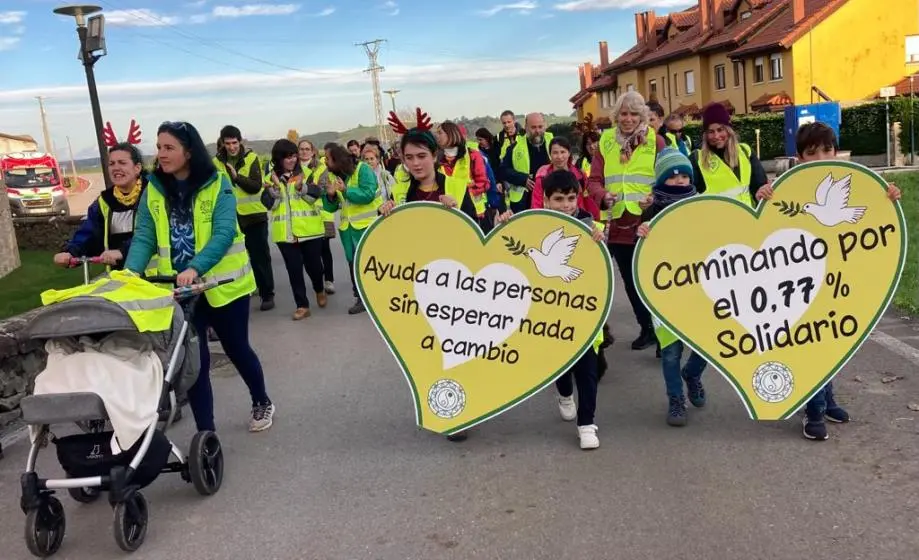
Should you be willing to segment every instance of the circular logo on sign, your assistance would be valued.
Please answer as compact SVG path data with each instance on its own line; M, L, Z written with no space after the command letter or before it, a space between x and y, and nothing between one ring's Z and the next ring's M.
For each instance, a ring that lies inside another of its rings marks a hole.
M757 396L765 402L774 403L782 402L788 398L794 387L792 372L787 366L779 362L766 362L759 366L754 373L753 378L753 389Z
M428 394L428 404L433 413L438 417L446 419L454 418L462 412L465 406L465 394L461 385L455 381L447 379L441 379L434 383L431 387Z

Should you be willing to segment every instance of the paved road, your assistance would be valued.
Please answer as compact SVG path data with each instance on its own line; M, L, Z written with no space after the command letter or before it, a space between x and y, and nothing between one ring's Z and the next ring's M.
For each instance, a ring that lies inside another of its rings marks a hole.
M103 174L100 173L82 174L82 176L90 181L90 186L85 192L71 195L68 197L71 213L71 215L78 216L85 215L86 210L104 188Z
M907 407L919 400L919 380L914 362L919 350L890 338L868 342L842 375L836 392L855 418L853 424L831 428L832 440L819 444L801 439L799 422L758 424L749 420L733 390L717 374L707 377L711 404L703 411L691 410L690 426L678 430L664 424L665 400L659 365L652 351L630 352L626 343L637 334L624 298L617 300L612 320L619 341L608 351L612 370L600 385L598 421L602 447L594 452L579 451L574 425L559 420L552 390L547 390L504 415L475 429L467 442L456 444L415 428L409 389L367 316L350 317L344 313L351 300L346 290L332 297L329 306L301 324L289 321L292 304L279 258L275 260L279 307L273 312L253 314L253 339L268 374L270 391L279 408L274 429L262 434L246 433L248 399L243 385L230 367L215 371L218 421L228 460L225 485L218 495L203 500L176 476L162 477L145 491L153 513L146 543L132 559L194 558L203 560L300 559L622 559L701 558L717 560L838 559L909 560L919 551L919 415ZM97 560L124 558L111 538L111 511L105 502L84 506L65 499L69 530L58 558ZM26 449L23 443L9 448L0 464L0 555L5 559L29 558L23 545L18 480ZM884 324L889 333L916 336L916 329L892 316ZM182 445L189 443L193 424L184 419L172 434ZM39 457L44 472L57 472L52 450ZM344 279L344 262L339 257L337 273ZM887 376L904 377L888 383L880 381Z

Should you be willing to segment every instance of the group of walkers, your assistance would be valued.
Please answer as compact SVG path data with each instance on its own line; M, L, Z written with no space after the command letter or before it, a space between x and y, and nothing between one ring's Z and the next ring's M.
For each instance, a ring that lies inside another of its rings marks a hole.
M324 307L335 290L330 240L339 237L349 266L354 302L347 312L355 316L365 311L354 278L354 252L363 234L376 219L384 219L399 204L422 201L438 203L466 214L486 233L518 212L542 208L565 213L589 225L614 259L640 333L630 344L635 352L654 347L661 362L667 401L666 422L676 427L687 424L686 394L697 409L707 402L701 375L707 363L693 352L683 365L683 344L654 318L639 299L631 269L638 237L654 235L647 222L666 206L690 196L713 195L733 198L750 205L773 196L763 165L733 129L729 112L720 104L707 105L702 114L703 136L697 149L683 131L683 118L665 115L660 105L631 91L619 97L608 128L600 131L591 120L580 124L581 142L577 161L569 139L548 132L543 114L526 114L522 128L511 110L501 114L502 130L496 135L481 127L470 141L462 125L448 121L435 126L419 108L414 123L405 123L392 113L389 122L399 139L391 154L375 139L326 144L321 151L309 140L277 140L265 165L244 145L241 131L232 125L222 128L216 156L209 154L196 128L187 122L165 122L157 129L157 156L152 173L144 174L140 151L129 143L110 147L109 180L111 184L89 208L85 223L54 262L66 266L73 257L100 255L107 265L149 275L177 275L177 285L187 285L201 278L231 280L205 293L193 318L201 349L202 373L187 395L199 430L214 430L214 405L209 373L208 332L211 328L248 387L252 402L249 429L257 432L271 427L276 407L268 396L261 362L249 343L249 298L257 292L263 312L275 307L269 240L276 244L285 264L295 304L293 320L309 318L311 302L304 275L309 278L316 305ZM607 366L603 352L614 340L607 325L584 357L557 382L559 414L566 421L576 420L581 449L599 447L595 418L597 385ZM803 432L808 439L826 440L825 419L845 423L849 415L835 402L830 383L807 404ZM835 158L837 143L833 130L816 122L798 131L798 153L802 160ZM467 438L464 432L448 437L455 442ZM899 190L890 186L890 199L899 199Z

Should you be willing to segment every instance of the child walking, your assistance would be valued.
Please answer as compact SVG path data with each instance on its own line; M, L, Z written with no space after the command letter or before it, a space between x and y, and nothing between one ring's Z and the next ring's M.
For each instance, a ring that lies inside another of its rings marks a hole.
M685 426L687 422L686 397L684 391L684 382L688 391L690 403L699 409L705 405L706 398L701 376L707 364L705 360L692 350L686 362L681 366L684 343L680 340L656 318L652 318L661 350L662 370L669 403L666 418L667 424L671 426ZM642 223L637 230L638 237L647 237L650 232L649 221L670 205L697 194L693 181L693 170L690 160L676 148L667 148L658 153L655 169L656 181L651 194L639 203L643 210Z
M828 383L813 396L806 405L803 421L803 435L806 439L814 441L825 441L829 437L825 422L826 420L836 423L847 423L850 419L849 413L835 401L832 381ZM838 143L835 133L828 125L818 122L801 125L796 136L796 149L799 162L803 163L837 159ZM893 184L888 184L887 195L892 202L901 198L901 191ZM769 200L774 193L769 184L757 192L757 198Z

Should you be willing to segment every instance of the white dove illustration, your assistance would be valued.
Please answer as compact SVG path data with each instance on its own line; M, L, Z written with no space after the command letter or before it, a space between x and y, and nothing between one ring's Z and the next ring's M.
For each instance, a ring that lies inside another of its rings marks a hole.
M545 278L559 278L568 283L578 278L584 271L567 265L579 241L579 236L564 237L563 228L559 228L546 236L542 242L541 251L534 248L527 249L526 254L534 263L539 273Z
M802 208L802 212L811 215L820 223L828 227L832 227L844 223L856 224L864 215L867 209L866 207L849 207L848 203L851 187L851 174L835 182L830 173L818 186L816 192L816 202L805 204Z

